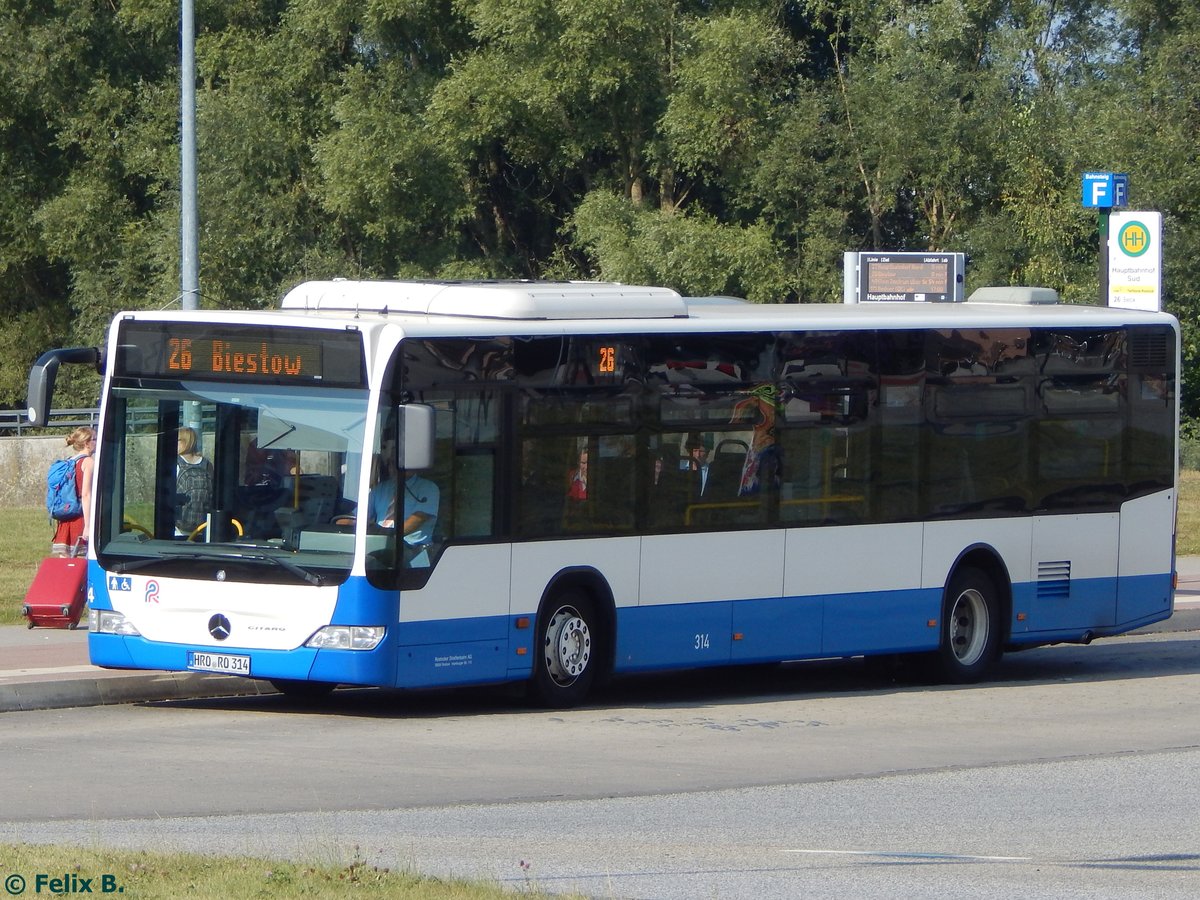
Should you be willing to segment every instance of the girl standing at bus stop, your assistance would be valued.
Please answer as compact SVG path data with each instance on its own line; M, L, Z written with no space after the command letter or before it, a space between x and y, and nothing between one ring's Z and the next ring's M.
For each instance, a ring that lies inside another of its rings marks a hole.
M95 431L89 426L82 426L75 429L66 439L66 443L75 452L71 458L74 464L76 493L80 500L82 511L76 518L55 521L56 527L52 540L51 556L63 557L79 552L81 543L86 544L91 496L92 477L94 464L92 457L96 444Z

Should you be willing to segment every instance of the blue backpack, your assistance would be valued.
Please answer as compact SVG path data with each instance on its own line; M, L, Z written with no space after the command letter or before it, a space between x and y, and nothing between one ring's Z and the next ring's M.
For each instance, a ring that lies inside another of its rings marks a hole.
M76 459L61 459L52 463L49 469L47 480L46 506L51 517L56 520L63 521L73 520L81 516L83 512L76 485Z

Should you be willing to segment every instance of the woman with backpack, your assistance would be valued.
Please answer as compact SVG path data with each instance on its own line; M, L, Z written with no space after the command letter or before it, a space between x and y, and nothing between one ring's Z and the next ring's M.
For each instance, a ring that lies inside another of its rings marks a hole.
M66 439L66 443L75 453L70 459L73 468L75 496L78 500L79 512L62 518L52 508L51 512L55 520L55 530L52 540L51 556L66 557L81 551L87 540L94 462L92 458L96 445L95 430L88 426L82 426L75 429Z

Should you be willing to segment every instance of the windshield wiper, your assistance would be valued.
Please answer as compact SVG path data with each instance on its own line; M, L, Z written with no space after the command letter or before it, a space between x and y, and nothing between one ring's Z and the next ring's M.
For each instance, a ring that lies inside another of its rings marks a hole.
M314 586L321 586L325 583L323 578L286 558L265 554L253 554L235 553L230 554L231 558L267 562L275 564L303 580L307 583Z
M199 553L177 553L168 555L138 559L113 565L111 571L116 574L124 574L134 572L163 562L177 560L199 560L209 558Z

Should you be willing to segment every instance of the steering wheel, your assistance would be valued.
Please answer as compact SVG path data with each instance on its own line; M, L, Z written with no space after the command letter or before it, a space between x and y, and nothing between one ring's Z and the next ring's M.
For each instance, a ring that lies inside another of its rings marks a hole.
M150 538L154 537L152 532L128 516L127 514L123 519L123 531L138 531Z
M195 541L198 536L207 528L209 522L202 522L190 533L186 539L188 541ZM244 536L244 529L240 522L236 519L230 519L232 524L236 529L239 537Z

